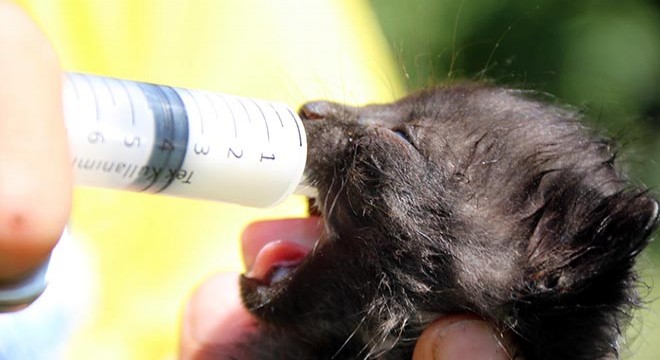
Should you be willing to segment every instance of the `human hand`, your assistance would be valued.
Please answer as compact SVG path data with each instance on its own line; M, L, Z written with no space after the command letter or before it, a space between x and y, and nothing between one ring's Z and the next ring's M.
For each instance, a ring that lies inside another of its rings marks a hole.
M231 345L250 333L256 331L256 321L243 306L240 299L237 273L225 273L214 276L199 287L190 300L184 314L181 339L180 359L195 360L217 359L219 354L233 355L240 360L240 354L234 353ZM416 345L412 360L449 359L487 359L494 360L510 358L501 342L487 323L469 315L450 315L439 319L423 332ZM288 220L261 222L250 225L243 234L244 253L245 261L248 265L254 260L255 252L244 244L258 243L268 237L272 239L273 234L286 233L290 236L308 236L316 230L308 226L309 222L293 223L298 220ZM291 230L285 227L296 227L299 233L291 235Z
M62 74L56 54L47 39L23 11L16 5L0 0L0 284L15 282L28 275L46 260L60 237L69 216L72 188L72 178L68 147L61 106L61 88Z

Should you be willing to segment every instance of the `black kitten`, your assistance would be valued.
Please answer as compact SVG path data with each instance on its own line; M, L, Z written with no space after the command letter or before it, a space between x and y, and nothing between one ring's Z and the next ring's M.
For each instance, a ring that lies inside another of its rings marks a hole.
M647 244L658 218L658 203L644 190L635 188L615 169L613 144L583 128L574 112L526 98L521 92L479 84L463 83L418 93L391 104L355 108L328 102L309 102L301 111L310 144L307 175L319 192L316 202L327 228L315 248L298 263L277 270L277 282L243 276L241 281L244 303L260 321L261 332L244 347L250 359L410 359L416 339L427 325L442 314L471 312L489 321L500 332L510 334L519 352L511 356L528 359L595 359L618 356L617 342L633 308L638 304L633 267L637 255Z

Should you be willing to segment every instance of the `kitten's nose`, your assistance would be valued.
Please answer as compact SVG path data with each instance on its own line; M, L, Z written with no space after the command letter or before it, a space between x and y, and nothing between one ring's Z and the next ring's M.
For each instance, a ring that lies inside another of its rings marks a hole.
M383 127L391 128L399 125L405 119L405 115L398 107L379 105L370 105L362 107L356 107L328 101L313 101L305 104L300 108L299 113L300 117L304 120L324 120L337 121L346 124L358 124L370 126Z
M301 107L299 111L299 115L304 119L309 120L315 120L322 119L326 117L324 114L327 114L329 111L329 103L326 101L316 101L312 102L308 102Z
M329 101L313 101L305 104L299 109L299 114L303 120L318 120L322 119L331 120L345 120L355 116L355 109L357 108Z

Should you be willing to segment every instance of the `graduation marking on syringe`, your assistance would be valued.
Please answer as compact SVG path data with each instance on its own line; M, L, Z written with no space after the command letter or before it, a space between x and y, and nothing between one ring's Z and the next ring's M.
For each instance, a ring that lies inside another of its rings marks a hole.
M243 102L241 98L236 98L236 99L243 109L245 113L247 119L249 124L251 124L251 120L250 115L247 109L247 108Z
M273 110L277 116L281 126L283 129L284 125L282 119L279 113L276 109L273 104L269 104L269 105Z
M237 125L234 112L233 112L232 108L224 97L221 96L219 97L223 103L227 108L229 112L233 123L234 133L234 138L238 138L238 132Z
M216 121L221 121L221 119L215 103L209 93L205 92L203 92L203 93L205 97L208 101L211 106L212 109L215 116Z
M295 115L294 114L291 110L287 108L287 110L291 116L296 126L298 132L299 140L299 146L301 147L303 146L301 130Z
M66 77L66 83L68 83L74 92L76 100L80 101L80 98L78 90L76 85L74 81L72 81L70 77Z
M266 132L267 138L267 140L270 144L270 132L266 116L261 108L253 99L249 99L259 111L261 115L265 125Z
M113 107L117 105L115 99L114 95L111 88L108 83L108 81L111 81L111 79L105 78L101 78L101 79L107 90L110 96Z
M131 113L131 125L134 127L136 124L136 119L134 105L128 89L124 83L123 81L115 80L123 88L130 107Z
M203 114L200 107L192 93L189 90L180 88L178 90L183 92L187 94L190 98L191 102L193 103L197 111L200 124L200 133L204 135L204 123Z
M88 85L90 88L93 97L94 103L94 107L96 114L96 120L99 121L101 120L100 113L100 108L98 99L95 88L92 83L90 79L87 77L81 77Z

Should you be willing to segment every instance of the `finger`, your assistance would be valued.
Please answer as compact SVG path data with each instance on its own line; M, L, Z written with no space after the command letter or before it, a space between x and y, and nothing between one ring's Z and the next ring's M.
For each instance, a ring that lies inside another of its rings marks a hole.
M431 360L440 359L447 360L460 359L465 360L476 359L503 360L511 358L501 340L492 330L488 323L471 316L461 315L455 315L443 318L435 322L423 332L416 345L413 356L413 360Z
M240 349L235 346L239 341L249 334L255 331L255 321L243 306L239 297L238 274L234 273L225 273L214 276L199 287L192 296L184 313L180 351L180 359L198 360L224 358L240 358Z
M24 13L15 5L0 0L0 258L0 280L15 277L34 268L46 258L59 238L68 218L72 184L66 132L64 126L61 105L61 85L62 75L56 55L46 38Z

